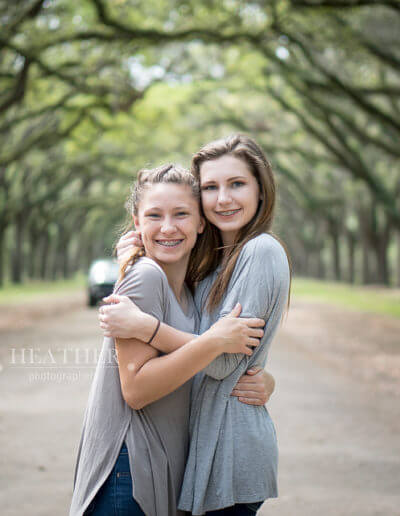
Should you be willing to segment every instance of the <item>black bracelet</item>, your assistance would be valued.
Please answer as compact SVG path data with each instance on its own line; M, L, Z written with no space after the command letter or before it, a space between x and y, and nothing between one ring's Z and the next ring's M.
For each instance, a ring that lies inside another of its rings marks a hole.
M147 343L148 345L151 344L151 343L156 335L159 329L161 322L162 321L158 320L155 330L149 341Z

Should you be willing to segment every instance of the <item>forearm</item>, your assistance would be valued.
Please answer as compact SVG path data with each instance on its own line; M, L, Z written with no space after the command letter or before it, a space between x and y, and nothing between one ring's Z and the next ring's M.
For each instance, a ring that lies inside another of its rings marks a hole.
M191 341L179 349L167 355L152 358L135 370L135 366L132 362L132 355L129 351L129 341L116 339L119 366L124 397L128 404L133 408L137 410L163 397L172 392L182 385L205 367L220 354L220 347L213 337L205 335Z
M151 343L152 347L164 353L170 353L175 351L193 340L198 336L178 330L164 323L161 323L160 327Z

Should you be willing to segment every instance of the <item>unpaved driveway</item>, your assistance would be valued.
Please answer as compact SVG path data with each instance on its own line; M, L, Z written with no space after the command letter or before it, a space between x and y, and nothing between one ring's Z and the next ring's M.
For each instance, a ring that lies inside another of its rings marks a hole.
M277 380L277 390L268 406L277 428L280 451L280 498L266 502L260 514L267 516L341 516L400 515L400 321L341 310L322 305L294 301L288 318L273 346L270 356L270 368ZM27 305L11 311L0 310L0 444L1 454L0 487L0 515L5 516L55 516L67 514L71 494L74 464L84 410L93 371L94 354L100 349L101 337L97 325L96 311L85 308L83 293Z

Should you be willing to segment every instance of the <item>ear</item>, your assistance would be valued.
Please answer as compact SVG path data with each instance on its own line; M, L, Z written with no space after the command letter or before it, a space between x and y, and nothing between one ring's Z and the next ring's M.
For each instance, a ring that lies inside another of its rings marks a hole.
M204 217L201 216L200 218L200 222L197 233L199 234L203 233L203 232L205 228L205 221Z
M139 218L137 216L133 215L133 219L136 231L139 232L140 232L140 227Z

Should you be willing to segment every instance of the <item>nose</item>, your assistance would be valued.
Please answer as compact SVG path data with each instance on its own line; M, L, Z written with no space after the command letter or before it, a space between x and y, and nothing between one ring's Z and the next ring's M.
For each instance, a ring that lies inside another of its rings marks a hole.
M228 190L224 188L220 188L218 194L218 203L221 204L229 204L232 200L231 196L228 191Z
M163 222L162 226L161 227L161 233L165 234L166 235L174 234L176 231L176 226L172 220L168 217L166 217Z

